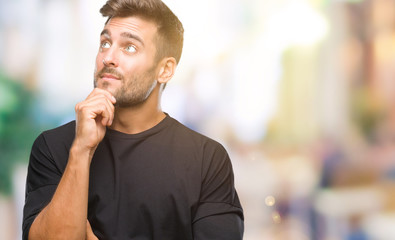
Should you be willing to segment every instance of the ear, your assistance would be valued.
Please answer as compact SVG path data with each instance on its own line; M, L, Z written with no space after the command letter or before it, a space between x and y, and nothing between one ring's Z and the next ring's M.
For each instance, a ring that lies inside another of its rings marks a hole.
M176 60L172 57L168 57L161 60L159 64L160 67L157 80L158 80L159 83L167 83L173 76L174 75L177 64Z

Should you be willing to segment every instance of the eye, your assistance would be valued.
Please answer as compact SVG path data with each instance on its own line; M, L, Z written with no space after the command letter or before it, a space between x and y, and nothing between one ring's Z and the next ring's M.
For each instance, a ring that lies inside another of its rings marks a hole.
M130 45L126 47L125 46L125 50L130 53L135 53L136 51L136 47L132 45Z
M109 48L110 47L110 43L108 42L104 42L102 43L101 44L101 48Z

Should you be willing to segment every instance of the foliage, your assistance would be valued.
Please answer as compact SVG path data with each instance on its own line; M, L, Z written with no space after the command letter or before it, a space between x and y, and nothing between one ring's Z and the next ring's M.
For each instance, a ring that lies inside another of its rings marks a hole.
M26 89L22 84L7 77L0 72L0 157L0 192L7 194L10 194L12 190L12 175L14 166L19 163L23 162L27 163L30 150L32 143L40 130L39 129L32 113L34 108L34 94Z

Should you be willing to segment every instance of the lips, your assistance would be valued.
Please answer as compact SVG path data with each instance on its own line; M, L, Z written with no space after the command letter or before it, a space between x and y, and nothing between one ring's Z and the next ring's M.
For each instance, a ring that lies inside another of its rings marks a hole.
M95 74L95 78L98 79L100 79L106 81L123 80L123 77L121 73L116 70L117 69L107 67L103 67L102 69Z
M101 78L104 80L120 80L120 78L112 74L106 73L105 73L101 75Z

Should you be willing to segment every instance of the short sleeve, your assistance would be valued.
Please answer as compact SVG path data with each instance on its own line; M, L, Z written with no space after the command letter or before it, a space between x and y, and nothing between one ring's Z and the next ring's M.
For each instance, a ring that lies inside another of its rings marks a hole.
M29 163L26 184L25 202L23 214L23 223L22 227L24 240L28 240L28 235L31 225L36 217L41 211L50 201L62 176L62 173L56 165L51 154L43 134L41 134L35 141L32 147Z
M244 226L243 221L244 220L242 208L236 191L234 185L234 178L233 171L230 159L226 151L221 145L218 144L213 147L206 147L205 151L204 162L202 168L202 182L201 193L198 207L193 220L194 235L195 239L242 239L243 229ZM230 234L235 237L231 237L225 233ZM205 236L200 238L196 236Z
M200 219L200 220L194 223L193 228L193 239L196 240L242 240L244 231L244 223L240 215L233 213L225 213L227 214L216 215L212 215L208 217Z

